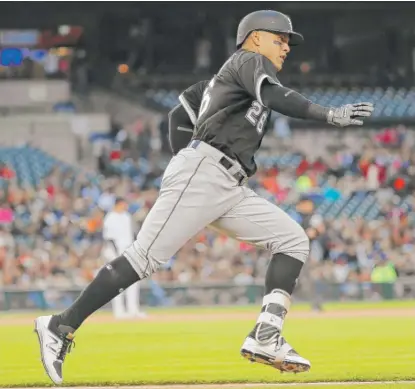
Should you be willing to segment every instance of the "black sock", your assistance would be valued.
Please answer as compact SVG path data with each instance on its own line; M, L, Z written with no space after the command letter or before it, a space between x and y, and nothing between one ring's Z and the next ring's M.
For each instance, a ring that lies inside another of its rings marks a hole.
M265 278L265 295L269 295L272 291L277 289L281 291L289 297L292 294L304 263L285 254L279 253L281 254L275 254L268 266ZM278 330L276 327L266 323L257 324L248 336L259 341L266 341L274 336ZM272 304L272 303L262 307L261 312L267 311L268 312L279 317L284 320L287 313L287 309L279 304Z
M94 312L109 302L121 292L139 280L137 273L132 267L129 262L124 256L120 256L102 268L98 273L95 279L86 288L72 305L66 310L58 316L59 324L71 327L75 330L79 328L83 321Z
M265 295L269 294L275 289L283 290L290 295L292 294L304 263L295 258L289 256L285 254L280 253L274 255L269 263L265 278Z

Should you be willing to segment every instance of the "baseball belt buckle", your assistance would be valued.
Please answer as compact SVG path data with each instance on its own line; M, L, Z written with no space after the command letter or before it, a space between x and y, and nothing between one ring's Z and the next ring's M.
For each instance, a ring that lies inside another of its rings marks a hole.
M188 147L195 149L198 147L201 142L200 140L193 140L188 144L187 148Z

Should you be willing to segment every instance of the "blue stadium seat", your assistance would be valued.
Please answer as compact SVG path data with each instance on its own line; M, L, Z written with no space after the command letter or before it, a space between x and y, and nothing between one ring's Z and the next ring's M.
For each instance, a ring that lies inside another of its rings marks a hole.
M357 196L352 196L349 201L341 211L339 214L340 217L345 217L349 218L349 217L353 216L353 215L360 205L362 201L360 200L362 199Z
M331 208L326 212L323 216L329 219L332 219L338 217L338 216L346 205L347 205L350 200L350 197L346 197L348 198L345 198L335 201Z
M355 210L354 215L353 213L352 218L363 217L363 219L366 215L369 209L373 206L376 201L375 195L369 194L359 205Z
M6 147L0 148L0 161L6 164L15 171L18 183L21 184L28 184L32 186L38 185L41 180L50 173L54 166L69 167L41 150L27 146L21 147Z
M378 218L380 213L380 206L376 203L373 204L373 205L364 217L365 220L369 221L374 220Z
M333 205L336 202L332 200L324 200L316 209L316 213L321 215L323 216L327 215L326 214Z

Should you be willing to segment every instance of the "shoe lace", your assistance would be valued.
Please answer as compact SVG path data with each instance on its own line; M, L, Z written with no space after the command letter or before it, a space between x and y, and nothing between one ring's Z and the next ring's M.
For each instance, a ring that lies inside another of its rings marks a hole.
M66 334L63 334L61 337L62 342L61 346L58 350L57 357L57 359L63 362L65 360L66 354L70 353L73 347L74 348L75 348L74 335L70 333Z

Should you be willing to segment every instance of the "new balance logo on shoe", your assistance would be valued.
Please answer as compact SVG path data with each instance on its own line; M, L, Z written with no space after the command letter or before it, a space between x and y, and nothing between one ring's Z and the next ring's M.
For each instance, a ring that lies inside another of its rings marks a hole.
M51 316L41 316L35 320L35 332L37 333L39 342L41 358L44 369L52 381L56 384L60 384L63 382L62 371L62 367L66 354L70 352L71 346L73 346L73 334L60 329L56 330L62 335L62 339L56 333L51 330L50 324L53 317ZM56 323L53 323L52 327L56 327Z
M58 354L58 343L55 341L52 342L47 344L46 347L47 347L53 352L56 354Z

